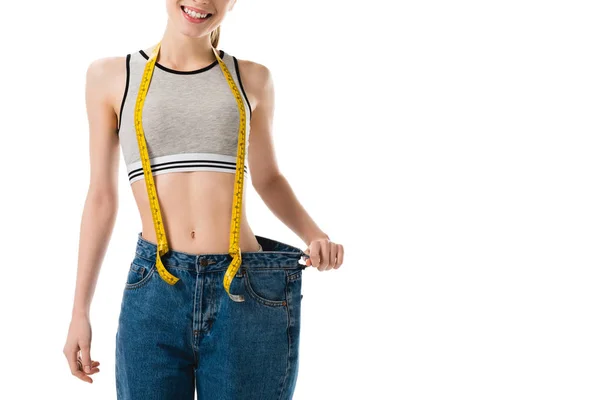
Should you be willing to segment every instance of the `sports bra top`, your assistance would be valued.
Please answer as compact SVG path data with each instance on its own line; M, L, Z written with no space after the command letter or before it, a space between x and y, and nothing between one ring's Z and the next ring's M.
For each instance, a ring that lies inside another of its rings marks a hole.
M153 175L175 172L198 171L211 171L235 173L240 119L238 104L216 59L211 65L192 71L177 71L156 63L142 111L142 123ZM126 55L127 79L121 105L119 123L117 130L130 184L144 178L134 122L134 109L144 69L149 56L143 49ZM242 84L237 59L220 49L220 55L230 72L243 98L247 116L251 116L251 108ZM248 177L247 163L250 126L250 118L246 118L246 146L244 170L245 178Z

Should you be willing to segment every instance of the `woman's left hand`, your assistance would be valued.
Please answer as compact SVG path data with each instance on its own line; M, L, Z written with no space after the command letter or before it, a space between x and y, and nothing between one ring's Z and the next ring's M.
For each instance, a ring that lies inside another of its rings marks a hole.
M331 241L326 237L313 240L305 252L309 254L310 258L306 260L306 265L315 267L320 271L324 271L332 269L337 269L342 265L344 254L344 250L342 244L337 244Z

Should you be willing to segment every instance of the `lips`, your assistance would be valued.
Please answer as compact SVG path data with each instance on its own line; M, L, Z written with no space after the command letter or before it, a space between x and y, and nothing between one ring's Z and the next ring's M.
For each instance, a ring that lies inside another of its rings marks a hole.
M193 9L190 7L185 6L181 6L181 10L184 18L191 23L196 24L200 24L206 22L207 20L211 18L212 14L207 12L203 10L195 9L191 10ZM194 11L195 13L205 15L207 16L204 18L197 18L190 15L184 10L187 8L191 11Z

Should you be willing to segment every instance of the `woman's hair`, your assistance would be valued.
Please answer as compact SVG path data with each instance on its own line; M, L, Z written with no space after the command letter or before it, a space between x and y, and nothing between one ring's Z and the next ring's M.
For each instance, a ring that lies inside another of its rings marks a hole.
M210 37L212 46L216 49L218 45L220 36L220 26L217 27L217 28L210 33Z

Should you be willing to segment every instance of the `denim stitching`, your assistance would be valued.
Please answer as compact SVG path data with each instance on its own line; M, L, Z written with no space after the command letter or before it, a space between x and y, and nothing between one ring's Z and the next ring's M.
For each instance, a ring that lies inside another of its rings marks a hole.
M169 269L173 269L183 271L194 271L194 270L189 268L177 266L175 266L168 264L163 263L164 267Z
M263 298L260 296L253 290L249 281L248 273L244 273L244 280L247 292L257 301L268 306L275 307L279 307L284 306L287 300L276 301ZM286 291L287 289L287 279L286 281Z
M288 339L288 351L286 363L286 369L281 386L280 392L278 400L281 400L286 387L286 383L288 379L290 367L291 349L292 345L291 343L290 326L291 328L290 319L291 319L290 314L290 306L288 302L288 283L286 279L286 291L285 289L286 297L286 303L288 306L286 307L287 325L287 330L286 328Z
M145 257L144 256L142 253L138 252L136 252L136 256L146 261L150 262L154 262L157 260L155 259L149 259Z
M207 309L207 317L205 320L207 323L207 328L206 333L208 334L211 330L213 323L213 317L215 313L212 309L211 305L216 308L214 293L215 291L216 280L212 279L208 279L209 287L209 298L208 296L209 301Z
M152 266L149 270L147 275L140 281L133 284L125 284L125 290L131 290L139 288L143 286L147 283L148 283L152 276L153 276L155 269L155 265L152 265Z
M141 277L138 279L142 279L144 277L142 273L140 271L141 269L146 268L146 267L139 264L135 262L135 259L130 265L129 272L134 273L140 276ZM136 270L132 267L135 265L139 267L137 270Z
M301 275L302 271L301 269L300 271L293 273L289 275L288 276L288 281L293 281L299 279Z
M305 266L301 264L287 265L265 266L262 264L257 264L250 261L252 265L248 265L244 263L244 267L249 268L252 270L293 270L299 268L305 269ZM171 265L167 262L162 262L165 267L188 271L196 271L196 268L193 266L181 266ZM151 259L146 257L140 252L136 252L136 257L151 263L156 263L156 258ZM223 266L225 267L216 270L206 271L202 271L205 273L219 273L227 270L230 266ZM214 264L214 263L209 262L209 265ZM262 253L268 253L266 252L259 252Z
M191 334L192 338L191 345L194 356L194 368L196 368L196 366L199 360L198 354L196 353L195 344L196 338L194 333L195 329L194 322L195 324L196 316L196 306L197 302L198 284L199 277L197 276L196 275L195 281L194 298L193 302L192 325L192 330Z
M141 279L145 277L143 273L145 269L147 273L148 272L152 266L145 265L141 263L139 263L137 259L134 259L131 263L129 268L129 272L131 272L135 273L140 276L140 280ZM134 265L135 266L139 267L136 269L134 269Z

